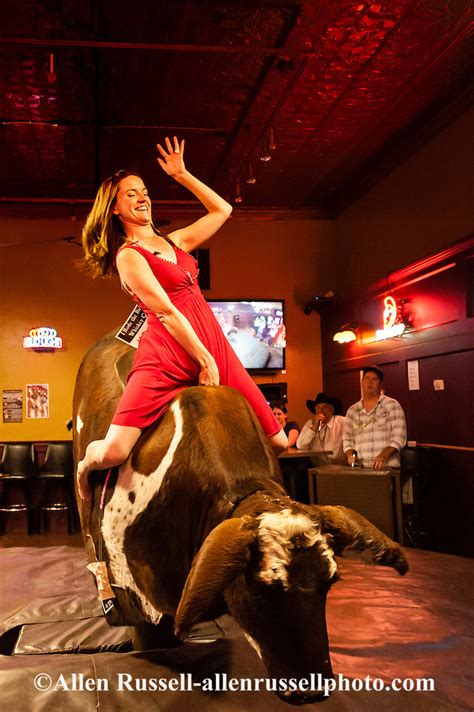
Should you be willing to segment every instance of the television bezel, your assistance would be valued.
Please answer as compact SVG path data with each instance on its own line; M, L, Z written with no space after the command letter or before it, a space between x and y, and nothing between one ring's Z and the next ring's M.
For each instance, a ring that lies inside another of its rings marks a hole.
M249 374L258 375L264 375L275 374L281 372L286 371L286 352L287 348L286 339L286 306L285 299L277 298L214 298L206 298L206 302L210 305L214 303L253 303L257 302L266 303L273 303L278 302L282 304L283 318L283 323L285 327L285 346L283 350L283 364L281 368L248 368L243 364L242 364Z

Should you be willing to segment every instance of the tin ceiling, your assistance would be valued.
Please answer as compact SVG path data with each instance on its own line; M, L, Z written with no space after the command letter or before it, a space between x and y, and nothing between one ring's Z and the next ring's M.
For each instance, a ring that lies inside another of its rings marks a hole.
M183 205L193 197L164 175L156 162L154 144L172 133L186 138L188 168L232 200L241 189L242 207L309 210L320 215L335 216L472 103L473 49L468 0L388 0L353 2L346 0L286 0L232 1L142 0L138 3L107 0L20 0L3 6L0 50L5 76L0 108L2 154L6 156L0 176L0 199L5 203L88 204L101 180L119 168L129 167L143 175L154 198L165 204Z

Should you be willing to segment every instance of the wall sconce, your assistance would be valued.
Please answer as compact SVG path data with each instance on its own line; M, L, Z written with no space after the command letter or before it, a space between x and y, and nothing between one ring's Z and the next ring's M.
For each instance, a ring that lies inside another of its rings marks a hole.
M357 332L359 325L356 323L347 323L340 327L340 329L335 333L333 337L333 341L341 344L345 343L349 343L357 339Z

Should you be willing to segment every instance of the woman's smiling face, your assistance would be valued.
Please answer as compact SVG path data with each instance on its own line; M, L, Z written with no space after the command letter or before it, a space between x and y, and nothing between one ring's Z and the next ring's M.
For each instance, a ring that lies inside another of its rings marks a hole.
M135 175L130 175L122 179L119 184L114 210L114 214L118 215L122 222L137 225L148 225L151 221L151 201L148 195L148 191L141 178Z
M287 414L284 413L280 408L276 406L272 408L273 413L281 427L283 428L286 423L287 419Z

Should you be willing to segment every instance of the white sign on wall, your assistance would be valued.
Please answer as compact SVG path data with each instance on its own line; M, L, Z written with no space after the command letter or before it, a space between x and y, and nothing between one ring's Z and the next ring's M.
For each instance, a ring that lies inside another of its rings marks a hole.
M420 390L419 377L419 364L418 360L407 361L407 366L408 386L409 390Z

